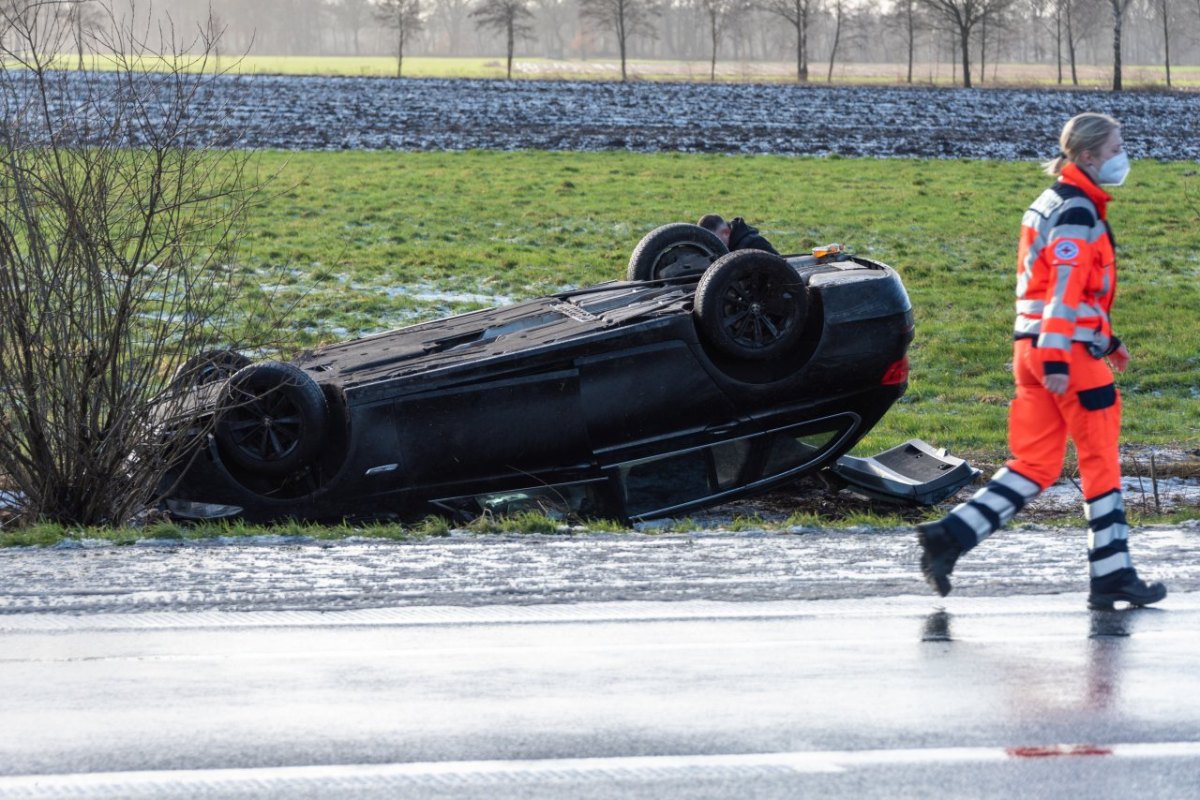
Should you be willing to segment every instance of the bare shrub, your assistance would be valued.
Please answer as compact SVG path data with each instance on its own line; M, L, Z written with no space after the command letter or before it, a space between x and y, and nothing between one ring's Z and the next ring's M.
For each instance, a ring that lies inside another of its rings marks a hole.
M181 456L180 437L165 435L167 423L187 417L187 392L164 390L187 355L260 343L275 325L251 279L236 268L234 256L245 211L261 189L250 153L211 145L231 139L212 128L228 78L208 69L215 42L204 29L183 46L171 29L100 6L104 24L94 25L90 49L110 62L94 73L57 70L57 56L70 50L72 31L62 24L61 3L19 0L0 6L0 324L0 483L20 500L21 519L81 524L124 524L155 499L163 475Z

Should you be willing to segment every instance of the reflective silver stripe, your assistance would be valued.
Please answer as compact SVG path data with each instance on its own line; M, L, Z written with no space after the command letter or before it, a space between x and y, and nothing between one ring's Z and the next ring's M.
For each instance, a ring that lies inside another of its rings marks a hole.
M1088 303L1080 303L1077 307L1077 315L1081 317L1103 317L1104 313L1103 310Z
M1047 218L1044 215L1032 209L1028 209L1024 214L1022 218L1022 225L1038 231Z
M995 491L990 491L986 486L972 497L972 501L976 503L987 507L997 515L1002 526L1014 517L1018 509L1007 498Z
M1018 300L1016 304L1017 313L1032 315L1041 315L1045 307L1045 301L1040 299L1030 300Z
M1019 495L1026 503L1041 493L1041 488L1035 483L1003 467L992 478L989 483L975 493L968 502L960 504L951 511L951 515L955 516L973 531L978 543L995 531L992 521L979 510L978 506L985 506L998 517L1001 527L1014 517L1018 509L1008 498L990 487L994 484L999 485Z
M1116 523L1100 531L1089 531L1088 550L1093 551L1105 547L1118 540L1128 540L1128 526L1123 523Z
M1038 496L1042 490L1038 484L1005 467L996 472L990 482L999 483L1021 495L1027 502Z
M1124 509L1122 495L1118 492L1114 492L1105 495L1092 503L1084 502L1085 517L1090 520L1102 517L1118 509Z
M1046 307L1043 313L1043 318L1054 318L1064 320L1073 324L1076 319L1076 308L1067 304L1060 297L1055 297Z
M1090 226L1070 225L1054 226L1050 231L1048 238L1052 241L1060 239L1072 239L1091 243L1094 232L1094 228Z
M1096 578L1102 577L1113 573L1119 570L1132 567L1131 558L1129 554L1124 552L1115 554L1099 561L1091 562L1090 567L1090 573L1091 577Z
M1040 318L1036 318L1018 317L1014 326L1014 333L1021 336L1028 336L1040 334L1041 322Z
M1057 277L1053 292L1053 299L1060 300L1065 297L1068 284L1073 270L1073 266L1069 264L1058 264L1056 268Z
M951 514L957 517L971 528L976 536L977 542L980 542L993 532L990 521L976 509L964 502L952 510Z
M1016 290L1016 295L1019 299L1026 294L1028 287L1030 271L1030 267L1026 266L1018 271Z
M1060 334L1042 332L1039 336L1037 344L1039 348L1048 348L1069 351L1071 347L1071 339L1064 335Z
M1022 336L1038 336L1037 347L1054 347L1064 350L1069 349L1070 343L1075 342L1087 344L1095 343L1100 347L1107 347L1111 341L1110 337L1086 327L1077 327L1072 337L1068 337L1062 334L1041 334L1042 319L1026 317L1017 317L1014 326L1014 334Z

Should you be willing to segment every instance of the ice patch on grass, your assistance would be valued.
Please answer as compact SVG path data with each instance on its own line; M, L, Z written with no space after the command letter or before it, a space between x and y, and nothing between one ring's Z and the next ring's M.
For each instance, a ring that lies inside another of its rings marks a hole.
M428 284L420 284L416 286L385 287L383 291L389 299L404 297L427 303L475 304L490 306L500 306L513 304L514 300L511 296L494 294L486 294L477 292L444 290Z
M470 303L494 306L507 305L513 303L512 298L500 295L490 295L462 292L424 291L410 295L415 299L427 302Z
M1156 483L1147 477L1125 476L1122 480L1122 491L1127 512L1134 510L1147 513L1169 512L1189 507L1200 508L1200 479L1175 477L1159 478ZM1029 507L1044 510L1076 511L1081 509L1084 498L1081 490L1071 479L1054 484L1031 503ZM1157 483L1158 505L1156 509L1154 495Z

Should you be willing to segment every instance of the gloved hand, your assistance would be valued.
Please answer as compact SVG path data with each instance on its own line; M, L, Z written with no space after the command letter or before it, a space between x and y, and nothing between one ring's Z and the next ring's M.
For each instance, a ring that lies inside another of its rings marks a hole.
M1069 383L1069 375L1056 373L1043 376L1043 384L1047 391L1056 395L1064 395L1068 389Z
M1113 353L1109 354L1107 358L1109 363L1116 372L1122 373L1126 370L1131 359L1131 355L1123 342Z

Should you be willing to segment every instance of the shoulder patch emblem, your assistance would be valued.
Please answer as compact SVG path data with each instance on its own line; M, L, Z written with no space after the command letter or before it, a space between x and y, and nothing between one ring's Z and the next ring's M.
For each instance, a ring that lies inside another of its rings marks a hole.
M1067 240L1062 240L1055 245L1053 252L1056 257L1063 260L1074 260L1079 254L1079 247L1073 241Z

